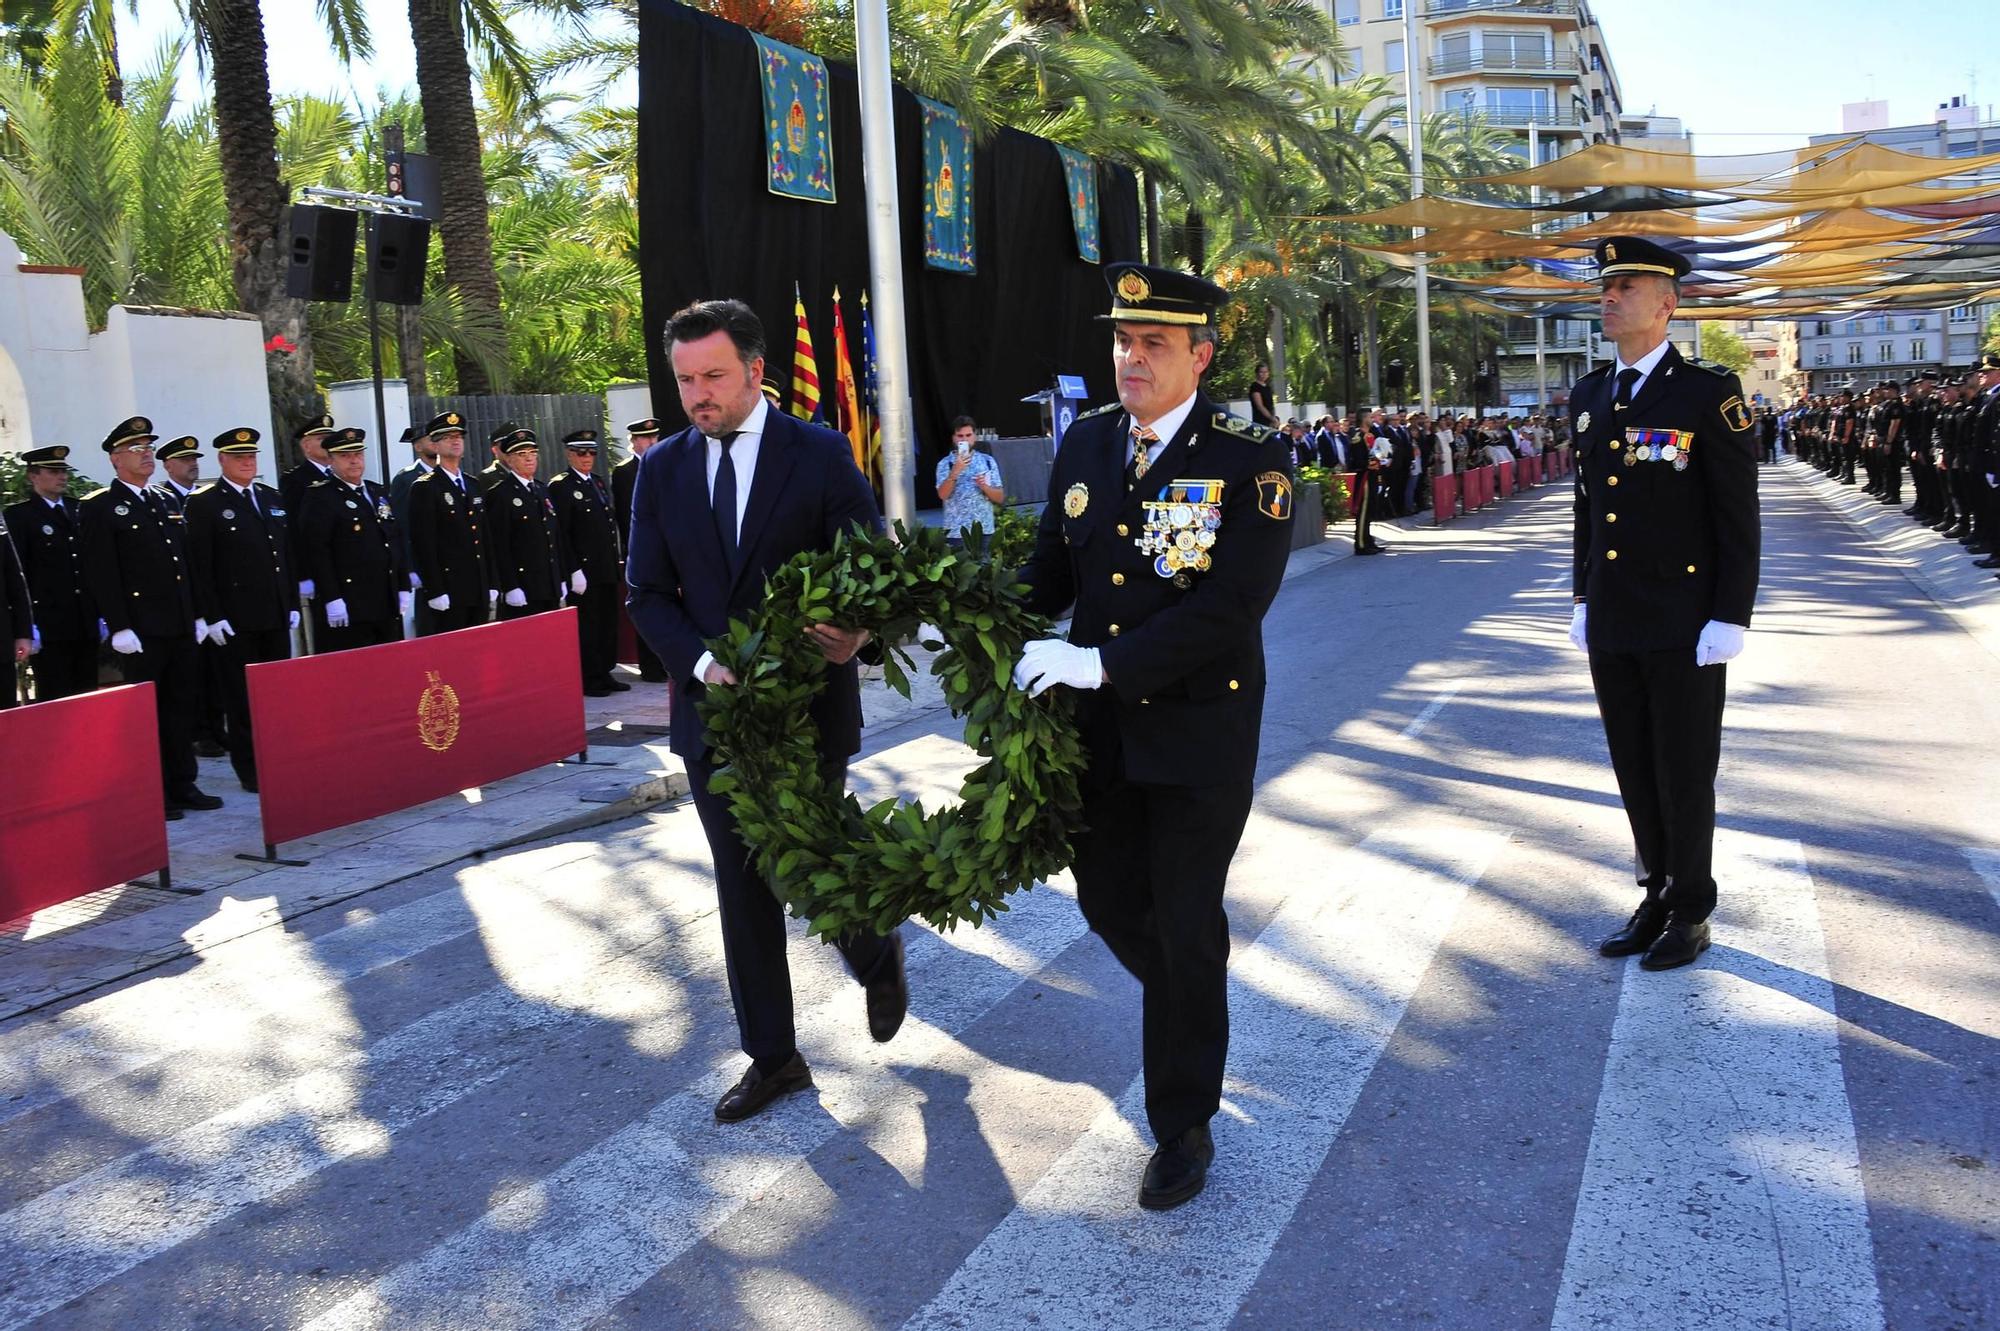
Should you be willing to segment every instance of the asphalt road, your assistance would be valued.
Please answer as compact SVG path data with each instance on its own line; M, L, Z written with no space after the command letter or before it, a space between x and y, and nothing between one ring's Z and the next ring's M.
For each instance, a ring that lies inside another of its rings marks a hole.
M47 1328L1177 1328L1942 1331L2000 1328L2000 756L2000 662L1788 473L1765 470L1765 583L1747 654L1730 668L1714 947L1695 968L1653 976L1593 952L1634 903L1629 848L1581 658L1568 647L1568 498L1560 486L1510 501L1505 518L1399 535L1389 558L1344 561L1288 582L1267 625L1272 682L1256 808L1231 880L1233 1041L1216 1170L1198 1202L1161 1216L1133 1204L1145 1153L1135 987L1082 925L1065 881L1029 892L996 927L944 937L908 928L912 1018L891 1045L868 1042L860 994L824 947L793 944L802 1045L819 1085L746 1125L717 1126L708 1110L738 1070L702 837L686 806L412 881L232 942L71 1006L0 1027L0 1328ZM953 727L918 722L876 737L855 774L870 794L950 792L966 758Z

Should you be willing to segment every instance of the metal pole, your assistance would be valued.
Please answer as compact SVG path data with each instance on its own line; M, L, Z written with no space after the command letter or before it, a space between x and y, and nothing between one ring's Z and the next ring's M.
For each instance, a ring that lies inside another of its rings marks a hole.
M391 477L389 448L386 437L386 420L381 355L381 342L375 277L377 237L377 215L371 211L365 218L365 252L367 267L365 278L376 433L382 469L382 484L387 485Z
M1535 415L1543 414L1547 401L1545 319L1539 315L1535 318L1536 402ZM1528 129L1530 169L1539 167L1539 126L1531 119ZM1538 206L1541 201L1540 186L1532 186L1530 202ZM1539 232L1539 220L1530 229Z
M882 478L885 517L914 525L914 440L908 361L887 6L885 0L856 0L856 60L863 141L872 294L876 318L879 411L882 429Z
M1417 12L1420 0L1404 0L1406 97L1412 165L1412 200L1422 198L1423 192L1422 109L1422 80L1418 70L1424 55L1419 45ZM1427 414L1431 411L1432 377L1427 259L1420 251L1416 267L1416 312L1420 410ZM1416 228L1413 234L1419 239L1425 234L1425 228Z

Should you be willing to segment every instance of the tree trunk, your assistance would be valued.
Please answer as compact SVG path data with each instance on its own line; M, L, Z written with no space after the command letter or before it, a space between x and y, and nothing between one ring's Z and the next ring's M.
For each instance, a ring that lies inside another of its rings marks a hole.
M1185 243L1191 271L1197 275L1206 276L1206 241L1205 220L1199 211L1191 209L1186 213L1185 228Z
M413 396L428 396L427 373L420 333L418 308L414 306L397 306L396 311L396 336L398 356L408 393Z
M258 0L219 0L207 9L212 25L207 35L214 92L214 110L219 156L227 203L233 283L240 307L258 316L267 343L280 336L297 350L265 352L271 400L274 457L294 425L321 408L315 383L305 301L288 297L284 292L288 261L288 187L279 175L275 123L266 60L266 42Z
M1367 404L1370 408L1383 406L1381 383L1377 317L1377 311L1374 299L1371 295L1363 303L1364 329L1364 346L1366 361L1369 398Z
M458 290L466 311L499 319L501 308L499 284L493 258L482 150L472 91L472 75L456 0L409 0L409 11L427 149L438 166L441 190L438 214L446 282ZM459 394L486 394L495 390L490 378L477 361L461 354L456 361Z

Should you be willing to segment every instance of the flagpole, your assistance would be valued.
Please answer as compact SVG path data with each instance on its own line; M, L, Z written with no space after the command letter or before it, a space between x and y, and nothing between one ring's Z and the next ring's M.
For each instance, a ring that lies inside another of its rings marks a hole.
M894 131L887 0L856 0L856 59L863 140L872 295L877 324L878 392L877 412L883 430L882 459L883 508L887 519L914 525L914 438L909 379Z

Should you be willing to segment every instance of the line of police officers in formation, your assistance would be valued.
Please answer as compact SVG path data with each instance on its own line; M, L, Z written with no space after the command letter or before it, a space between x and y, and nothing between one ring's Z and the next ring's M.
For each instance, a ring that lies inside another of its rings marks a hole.
M67 496L70 448L55 444L22 454L32 495L0 513L0 635L13 649L0 689L0 707L17 705L16 666L27 664L37 702L88 692L98 686L100 646L109 643L126 683L154 682L167 818L222 805L196 785L196 734L206 729L225 750L244 791L258 790L245 672L250 664L289 658L299 631L319 654L401 640L411 610L420 637L575 605L585 694L602 697L631 687L615 678L621 578L638 458L658 439L661 424L651 417L626 426L633 456L601 477L597 430L575 429L562 438L570 468L546 483L536 479L539 445L532 431L504 424L488 438L493 462L477 475L466 475L464 419L449 411L404 434L419 458L385 487L365 477L365 432L316 416L294 434L304 460L272 487L256 480L261 432L245 426L212 439L221 479L198 486L201 448L191 435L160 445L150 419L134 416L112 429L103 442L115 479L81 501ZM641 678L664 682L665 670L641 645Z
M1903 468L1908 466L1914 502L1903 511L1918 522L1966 546L1981 568L2000 569L2000 355L1986 354L1979 367L1954 378L1927 371L1905 385L1893 380L1880 382L1863 397L1851 386L1831 395L1810 397L1785 414L1792 451L1842 484L1859 485L1886 506L1903 504Z

